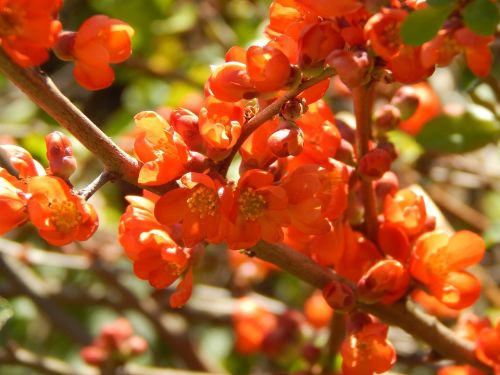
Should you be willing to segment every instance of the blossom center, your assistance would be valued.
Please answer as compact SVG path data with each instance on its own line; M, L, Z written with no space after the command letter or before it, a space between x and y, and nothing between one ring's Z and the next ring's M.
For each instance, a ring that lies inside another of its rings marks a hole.
M425 256L424 261L429 271L440 278L444 278L448 274L448 270L447 253L444 248L438 248L431 251Z
M238 198L239 210L244 219L248 221L252 221L257 219L261 217L264 213L267 203L263 195L257 192L251 188L245 188Z
M78 209L77 205L73 202L68 200L51 200L49 203L49 207L50 213L49 218L50 220L56 228L58 232L64 233L68 233L75 229L80 223L82 219L82 216Z
M187 200L187 204L191 212L199 214L199 216L203 218L207 215L213 216L216 212L218 199L217 195L215 191L203 185L198 185Z
M392 51L397 51L401 43L400 36L400 22L389 22L383 29L383 31L380 36L380 40L383 45L387 48Z

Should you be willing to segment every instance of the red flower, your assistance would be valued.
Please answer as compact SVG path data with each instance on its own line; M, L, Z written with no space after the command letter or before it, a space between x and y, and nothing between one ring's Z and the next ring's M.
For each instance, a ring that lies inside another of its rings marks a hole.
M427 217L425 203L423 197L419 196L409 189L399 190L395 195L387 195L384 202L384 216L387 222L398 226L405 231L408 236L418 235L424 230Z
M443 232L434 232L421 236L417 242L412 257L410 271L412 276L424 284L437 299L448 307L459 309L467 307L473 304L479 296L481 287L479 281L472 275L463 271L466 267L476 264L482 259L485 249L484 241L477 235L468 231L459 231L450 238Z
M495 374L500 374L500 323L497 323L496 327L488 328L484 328L479 334L477 342L476 355L482 362L487 364L495 369Z
M242 62L230 61L219 66L214 69L207 83L210 90L211 94L221 101L236 102L244 98L249 99L256 96L256 94L247 71L246 65Z
M289 222L287 209L288 203L287 195L284 189L273 184L273 175L268 172L254 169L246 172L240 179L234 192L226 188L224 193L225 199L233 204L224 204L224 212L229 219L229 227L226 234L226 239L229 248L234 249L246 248L253 246L261 239L274 243L282 241L283 237L282 226L287 226Z
M349 334L344 341L341 347L341 352L343 360L342 369L344 375L371 375L375 373L379 374L388 371L394 364L396 360L396 354L392 345L386 338L387 336L388 326L380 323L366 323L359 330Z
M283 52L276 48L268 45L263 47L256 46L252 46L247 50L246 57L247 71L251 81L255 88L259 93L276 91L282 89L290 78L291 71L290 62Z
M23 224L28 220L27 205L27 194L23 191L25 188L22 182L13 177L4 169L0 167L0 212L3 212L0 216L0 235L1 235Z
M80 197L72 193L68 185L63 180L58 177L52 176L37 176L28 181L28 191L31 195L28 204L28 211L30 220L37 228L41 237L51 244L57 246L65 245L73 241L83 241L88 239L95 231L98 225L98 218L93 206L87 203Z
M238 103L223 102L210 95L205 101L204 107L201 110L199 116L199 125L200 133L204 141L211 147L217 150L227 150L234 146L240 136L242 126L244 122L244 110L242 105Z
M191 294L193 280L191 268L194 249L181 247L172 238L169 228L160 224L153 215L154 203L146 198L133 196L127 196L130 204L120 221L119 232L119 241L125 249L126 254L134 264L134 272L138 278L149 281L150 285L156 288L164 288L170 285L180 277L184 278L177 286L176 291L170 298L170 306L179 307L186 303Z
M329 0L297 0L297 2L305 6L315 13L321 17L336 17L343 16L347 14L352 13L359 9L362 5L360 1L354 0L337 0L333 1Z
M179 177L186 171L185 166L189 158L188 150L186 145L180 136L161 116L154 112L150 111L139 112L134 118L138 131L134 146L134 150L138 157L144 164L140 171L138 182L145 185L160 185L166 183Z
M168 192L160 198L155 207L155 214L158 221L166 225L172 225L176 223L182 223L182 238L186 246L193 246L203 240L214 243L221 242L221 232L220 228L221 214L220 201L218 193L221 184L206 175L198 173L188 173L182 177L181 181L185 187L172 190Z
M493 57L488 45L494 40L494 36L481 36L474 33L466 27L454 30L446 29L440 30L437 36L432 40L422 45L421 56L422 64L426 67L432 67L435 65L448 65L455 56L461 52L465 53L466 60L467 64L474 74L478 76L483 77L488 75L493 61Z
M0 0L0 38L1 44L6 53L18 64L24 67L30 67L42 64L48 59L48 54L47 50L53 46L62 27L60 22L55 18L63 0Z
M131 38L134 33L133 28L121 20L113 19L103 15L95 15L86 20L81 26L76 34L72 51L72 57L75 61L74 74L75 78L80 85L90 90L97 90L105 88L111 85L115 76L114 71L110 68L109 64L115 64L120 63L128 59L131 53Z

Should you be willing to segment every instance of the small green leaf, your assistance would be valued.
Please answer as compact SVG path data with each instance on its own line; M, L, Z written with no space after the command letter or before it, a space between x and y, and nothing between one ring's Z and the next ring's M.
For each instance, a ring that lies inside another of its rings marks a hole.
M499 13L497 5L488 0L475 0L469 4L464 8L463 17L466 26L474 32L481 35L490 35L495 32L499 19Z
M12 307L9 302L5 299L1 297L0 298L0 330L2 329L5 324L13 315L13 311Z
M460 116L441 115L428 122L416 138L419 143L427 150L432 151L448 153L462 153L474 150L482 147L491 142L498 140L500 133L499 125L494 120L479 118L469 112L467 112Z
M401 29L401 35L405 44L415 46L420 45L432 39L437 33L450 13L455 7L454 3L437 7L429 7L415 11L408 16L403 23Z

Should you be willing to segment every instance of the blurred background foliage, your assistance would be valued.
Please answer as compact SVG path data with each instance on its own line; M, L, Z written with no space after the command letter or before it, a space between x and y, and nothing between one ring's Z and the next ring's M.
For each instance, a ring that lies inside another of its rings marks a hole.
M66 30L76 30L88 16L100 13L124 20L135 29L133 57L115 68L117 78L112 87L92 93L79 87L72 78L71 65L52 58L43 68L67 96L125 149L131 150L133 117L138 111L180 106L196 109L200 107L204 83L210 72L210 65L220 63L227 49L234 45L246 46L262 37L270 0L65 0L60 17ZM500 241L500 173L498 79L500 68L497 57L490 82L483 82L474 77L460 60L445 69L439 69L430 80L447 111L429 122L416 138L395 130L390 137L402 153L395 167L402 185L417 183L425 187L455 228L469 228L484 234L491 249L484 263L493 282L485 286L498 300L500 275L500 250L496 244ZM125 287L141 299L152 297L158 301L172 329L184 332L200 350L201 356L214 368L235 374L300 370L304 364L296 352L274 363L261 355L243 356L233 350L234 338L230 322L232 299L252 290L300 310L306 297L312 292L311 288L288 274L274 273L260 283L252 286L235 282L235 272L228 265L228 255L222 247L210 246L195 270L195 296L183 310L173 311L167 306L167 292L155 291L132 274L130 263L122 257L116 238L118 220L125 207L124 195L141 193L135 188L121 182L105 186L91 201L97 208L101 223L98 234L85 243L68 245L62 249L52 248L36 235L34 228L26 226L9 234L2 248L22 244L21 249L38 248L70 255L96 254L110 265ZM115 286L110 286L105 272L19 262L19 272L26 272L52 293L63 288L67 294L55 301L94 337L103 324L121 315L128 316L138 333L144 336L150 344L150 350L138 359L139 363L161 367L183 367L175 352L176 342L164 342L149 320L125 303L113 309L105 301L121 301ZM29 298L20 295L11 278L0 275L0 309L0 347L11 340L35 352L60 358L69 363L81 363L78 346L65 333L54 328ZM44 135L58 127L55 122L1 76L0 79L0 143L16 143L24 147L46 166ZM72 183L82 188L100 173L102 167L76 140L73 144L79 167ZM413 342L397 330L395 347L408 354L407 364L404 359L396 370L413 374L429 374L433 371L412 363L410 354L416 350ZM332 86L328 100L337 114L348 122L352 120L349 97ZM10 375L38 373L29 369L0 365L0 374ZM483 297L477 308L497 315L499 307L488 297ZM324 346L324 337L320 335L316 338L317 346ZM77 293L83 292L95 300L86 300ZM498 41L492 47L498 57Z

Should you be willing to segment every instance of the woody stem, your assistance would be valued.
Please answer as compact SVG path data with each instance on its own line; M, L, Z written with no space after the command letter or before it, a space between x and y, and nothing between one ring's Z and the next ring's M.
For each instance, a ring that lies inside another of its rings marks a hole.
M140 163L121 149L66 97L56 86L50 78L36 69L24 69L14 62L0 49L0 71L31 99L35 103L71 133L90 151L103 163L107 170L117 173L120 177L129 182L136 184L140 168Z
M83 199L87 200L99 190L103 186L108 182L113 180L117 177L115 173L107 171L103 171L98 177L87 186L79 191L78 193Z
M289 100L294 98L305 90L334 75L335 71L331 68L327 68L317 76L302 82L299 86L288 91L282 96L273 102L265 108L261 108L259 112L247 122L244 125L242 133L240 137L228 156L218 164L218 171L223 175L225 175L234 157L248 137L263 124L278 114L285 103Z
M358 162L369 150L369 143L372 137L372 115L374 96L374 86L372 82L352 89L354 111L356 122L356 136L357 156ZM362 199L364 210L364 219L366 235L373 241L376 241L378 224L376 202L375 193L372 181L365 180L360 177L360 184Z

